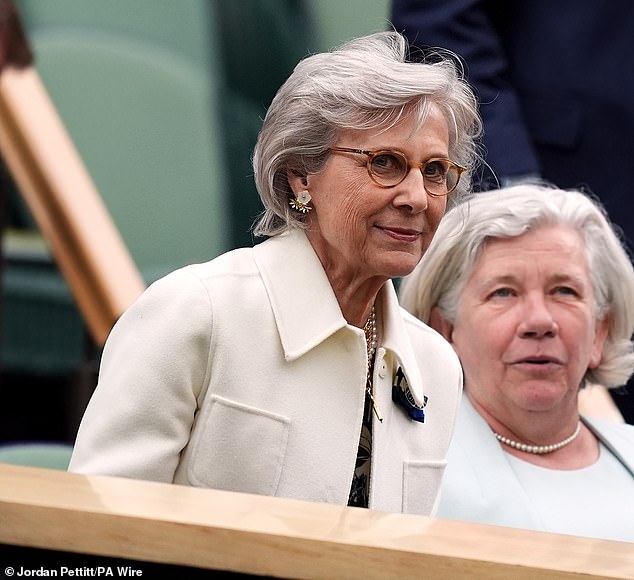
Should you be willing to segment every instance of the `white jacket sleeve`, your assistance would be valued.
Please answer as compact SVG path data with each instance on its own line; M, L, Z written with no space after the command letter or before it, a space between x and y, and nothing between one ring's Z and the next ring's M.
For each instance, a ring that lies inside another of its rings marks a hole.
M188 441L200 393L208 381L211 343L212 311L207 289L188 267L172 273L151 285L137 301L126 311L113 328L104 348L97 387L87 407L78 432L69 471L117 476L166 482L172 482L181 451Z

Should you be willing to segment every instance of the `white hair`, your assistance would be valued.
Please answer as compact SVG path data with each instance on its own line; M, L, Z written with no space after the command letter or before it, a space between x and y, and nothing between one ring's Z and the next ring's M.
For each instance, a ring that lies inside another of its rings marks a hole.
M600 364L597 368L587 370L583 381L602 384L609 388L625 384L634 371L634 350L632 342L634 331L634 271L629 253L620 232L609 220L601 203L580 191L558 189L544 184L524 184L477 194L465 203L449 211L443 218L429 248L414 271L402 281L399 291L401 305L428 324L432 308L437 307L445 319L454 323L460 294L474 264L489 239L518 237L527 231L550 225L565 225L573 227L583 238L594 294L597 320L608 317L609 329Z
M302 176L317 173L326 161L329 147L335 143L339 131L347 129L368 129L387 130L407 115L413 114L421 126L432 102L439 107L449 126L449 157L467 169L448 203L453 203L470 192L470 173L479 158L476 140L481 135L482 125L475 97L453 58L434 56L434 63L408 62L408 43L400 33L392 31L376 33L349 41L333 51L312 55L302 60L276 94L266 114L253 154L253 164L256 186L265 208L254 228L254 235L274 235L293 227L304 227L303 217L289 210L288 200L292 193L287 177L289 169Z

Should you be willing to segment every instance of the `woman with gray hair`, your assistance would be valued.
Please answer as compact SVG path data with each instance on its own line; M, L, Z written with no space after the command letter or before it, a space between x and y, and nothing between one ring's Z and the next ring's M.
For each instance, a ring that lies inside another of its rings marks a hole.
M253 155L255 179L265 209L253 232L268 239L251 248L236 249L205 263L184 267L154 283L115 325L104 348L98 384L78 431L70 471L104 474L401 512L432 514L462 388L462 373L456 354L441 337L400 308L391 279L411 273L429 244L448 203L469 191L470 174L477 160L476 140L481 129L475 97L450 58L426 64L409 62L404 37L394 32L381 32L351 41L330 52L312 55L301 61L270 104Z
M578 407L579 393L586 383L597 383L609 388L623 385L634 371L634 270L628 253L600 204L583 193L536 184L526 184L480 194L445 215L421 264L401 283L400 304L444 335L461 359L465 377L464 394L442 486L438 517L634 542L634 502L621 500L634 496L634 426L580 415Z

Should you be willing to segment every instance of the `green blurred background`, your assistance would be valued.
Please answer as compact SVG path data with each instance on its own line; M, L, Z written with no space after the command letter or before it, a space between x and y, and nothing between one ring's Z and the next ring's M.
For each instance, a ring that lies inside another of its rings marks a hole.
M326 50L353 37L388 28L388 0L15 0L35 56L35 65L50 96L135 261L147 283L184 264L207 260L231 248L254 244L249 230L261 207L252 179L251 154L261 121L274 94L299 59L311 53ZM94 382L99 358L68 289L6 169L0 168L8 215L4 230L0 343L0 443L33 440L71 442Z

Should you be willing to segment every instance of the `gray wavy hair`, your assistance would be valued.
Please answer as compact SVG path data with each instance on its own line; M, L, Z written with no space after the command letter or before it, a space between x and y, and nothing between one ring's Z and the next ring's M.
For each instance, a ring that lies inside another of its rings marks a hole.
M338 131L346 129L368 129L387 130L408 114L414 114L421 126L432 102L443 111L449 128L449 156L455 162L467 168L456 191L450 197L448 203L453 205L470 191L470 174L479 158L477 140L481 133L482 125L474 93L464 79L455 59L439 51L430 63L408 62L408 41L399 33L391 31L376 33L349 41L333 51L308 56L300 62L275 96L267 112L254 149L253 164L256 186L265 208L253 228L254 235L271 236L295 227L305 227L303 216L291 211L288 204L292 191L287 179L287 170L306 175L318 173L326 162L328 148L335 143Z
M621 233L609 220L601 203L581 191L558 189L547 184L525 184L477 194L466 203L449 211L443 218L430 246L414 271L403 279L399 291L401 305L424 322L429 323L432 308L437 307L444 318L454 323L460 295L473 266L488 240L498 238L511 238L547 225L567 225L579 232L584 242L594 294L597 321L608 316L609 328L600 364L597 368L587 370L581 387L587 382L601 384L610 389L625 384L634 371L634 350L632 342L634 331L634 269Z

